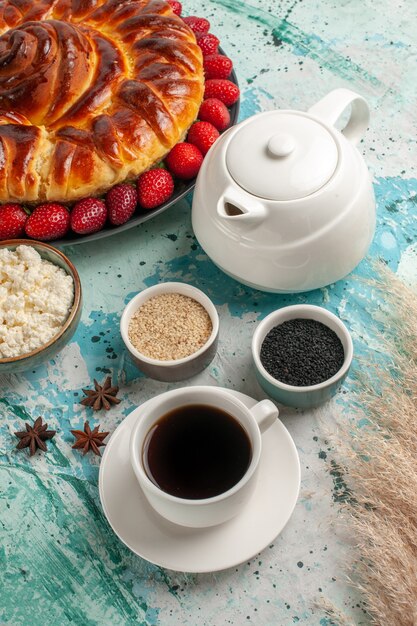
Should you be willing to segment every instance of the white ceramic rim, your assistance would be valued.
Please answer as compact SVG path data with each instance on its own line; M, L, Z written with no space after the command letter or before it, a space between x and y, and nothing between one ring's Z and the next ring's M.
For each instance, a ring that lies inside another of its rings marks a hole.
M139 411L144 407L145 402L124 419L111 436L100 463L98 484L101 506L113 532L134 554L156 565L176 571L194 573L208 573L228 569L250 560L273 543L289 522L299 497L301 472L299 455L293 439L281 419L277 419L268 435L271 439L265 442L259 469L259 477L253 493L241 512L225 523L203 528L186 528L167 521L157 525L153 510L131 470L130 459L120 467L116 458L123 448L123 458L129 457L129 445L130 435ZM114 493L109 493L109 472L118 474L121 467L123 473L122 482L129 479L129 491L124 493L123 504L133 497L135 501L140 496L140 505L136 510L134 535L127 536L124 526L126 511L113 506ZM281 493L277 493L275 478L285 486L285 475L289 470L295 481L294 488L283 501ZM230 389L224 390L235 396L251 409L259 401L243 393ZM209 540L214 556L214 562L207 563L207 556L201 558L200 548ZM276 445L284 447L290 456L289 465L283 465L281 457L276 454ZM183 548L189 548L192 542L191 563L183 564ZM223 544L225 533L229 536L231 531L233 544ZM162 538L168 550L159 542ZM127 439L127 449L124 443L125 435ZM146 402L155 402L153 397Z
M160 367L170 367L184 364L191 361L203 353L214 343L219 331L219 317L216 309L213 303L207 295L199 289L186 283L178 282L164 282L145 289L132 298L123 311L120 323L120 330L122 338L128 350L137 358L145 363ZM195 352L183 358L174 360L159 360L151 358L143 354L134 347L129 338L128 333L129 324L133 315L144 302L153 297L165 293L176 293L187 296L195 300L204 307L210 317L212 324L212 330L211 334L204 345Z
M255 365L262 376L276 388L297 393L302 393L316 391L324 389L341 379L347 372L351 364L353 357L353 344L351 336L346 326L335 314L320 306L303 304L304 305L294 305L281 308L272 312L260 322L255 330L252 340L252 354ZM335 325L337 330L332 329L338 336L341 341L346 343L345 357L342 367L330 378L318 384L307 386L299 386L289 385L278 380L268 373L262 364L260 358L260 352L263 341L266 335L273 327L291 319L315 319L328 326L326 321L331 320ZM315 313L315 317L305 316L308 312Z
M144 487L166 500L174 503L193 507L210 504L215 504L228 498L241 489L252 477L256 470L260 460L262 445L262 435L255 419L251 413L251 409L247 408L243 402L225 390L217 387L198 386L175 389L164 394L163 403L167 403L173 396L177 396L176 406L186 406L190 404L195 404L195 401L186 401L186 396L193 393L212 397L212 402L201 400L200 404L219 406L215 399L219 397L226 397L236 408L238 412L246 414L252 425L252 432L249 432L245 425L238 421L250 437L252 448L252 458L248 468L242 478L232 487L226 491L213 497L201 499L188 499L175 496L164 491L152 482L145 472L141 459L141 453L143 442L153 422L158 420L167 410L161 409L156 400L151 406L149 411L158 413L147 426L146 431L141 441L138 441L140 427L146 419L146 414L138 417L135 425L132 430L130 442L130 458L135 474L143 483L142 490ZM235 411L232 416L236 418Z

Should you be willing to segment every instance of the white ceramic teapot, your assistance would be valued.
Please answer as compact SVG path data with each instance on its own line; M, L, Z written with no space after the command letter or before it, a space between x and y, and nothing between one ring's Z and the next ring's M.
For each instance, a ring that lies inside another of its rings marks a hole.
M209 257L225 272L242 283L261 290L277 292L295 292L311 290L327 285L346 276L364 257L372 240L375 227L375 200L371 180L364 161L356 147L368 125L369 111L366 101L359 95L347 89L338 89L328 94L307 112L284 110L260 113L231 128L221 136L207 154L196 182L192 212L192 224L197 239ZM333 126L351 104L351 113L345 128L341 132Z

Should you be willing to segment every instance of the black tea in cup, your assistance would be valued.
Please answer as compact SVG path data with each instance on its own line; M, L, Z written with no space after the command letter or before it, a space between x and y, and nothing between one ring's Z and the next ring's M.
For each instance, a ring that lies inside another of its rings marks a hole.
M143 445L142 460L145 471L150 480L163 491L175 496L186 499L203 499L213 497L225 492L235 485L245 474L250 464L252 456L251 442L245 429L233 416L219 408L207 405L192 404L177 408L162 416L152 427L147 434Z

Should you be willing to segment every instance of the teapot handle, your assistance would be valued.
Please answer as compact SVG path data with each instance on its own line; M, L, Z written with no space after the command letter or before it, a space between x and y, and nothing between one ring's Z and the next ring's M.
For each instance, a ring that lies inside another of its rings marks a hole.
M352 144L357 144L361 139L368 126L369 122L370 114L368 105L365 99L358 94L348 89L340 88L332 91L310 108L308 112L316 116L329 124L334 125L348 106L351 105L351 113L346 125L341 132Z

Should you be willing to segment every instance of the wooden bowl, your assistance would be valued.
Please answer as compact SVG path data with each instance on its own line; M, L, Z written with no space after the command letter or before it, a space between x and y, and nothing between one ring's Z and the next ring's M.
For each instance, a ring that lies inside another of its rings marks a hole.
M60 251L46 243L24 239L15 239L0 241L0 249L5 247L13 251L20 245L24 245L32 247L39 253L41 257L58 266L65 270L73 279L74 283L74 298L72 306L65 322L57 334L47 343L32 351L16 357L4 358L0 358L0 374L7 373L15 373L35 368L40 364L46 361L57 353L67 344L74 334L80 320L82 308L82 295L81 282L77 270L70 260Z

